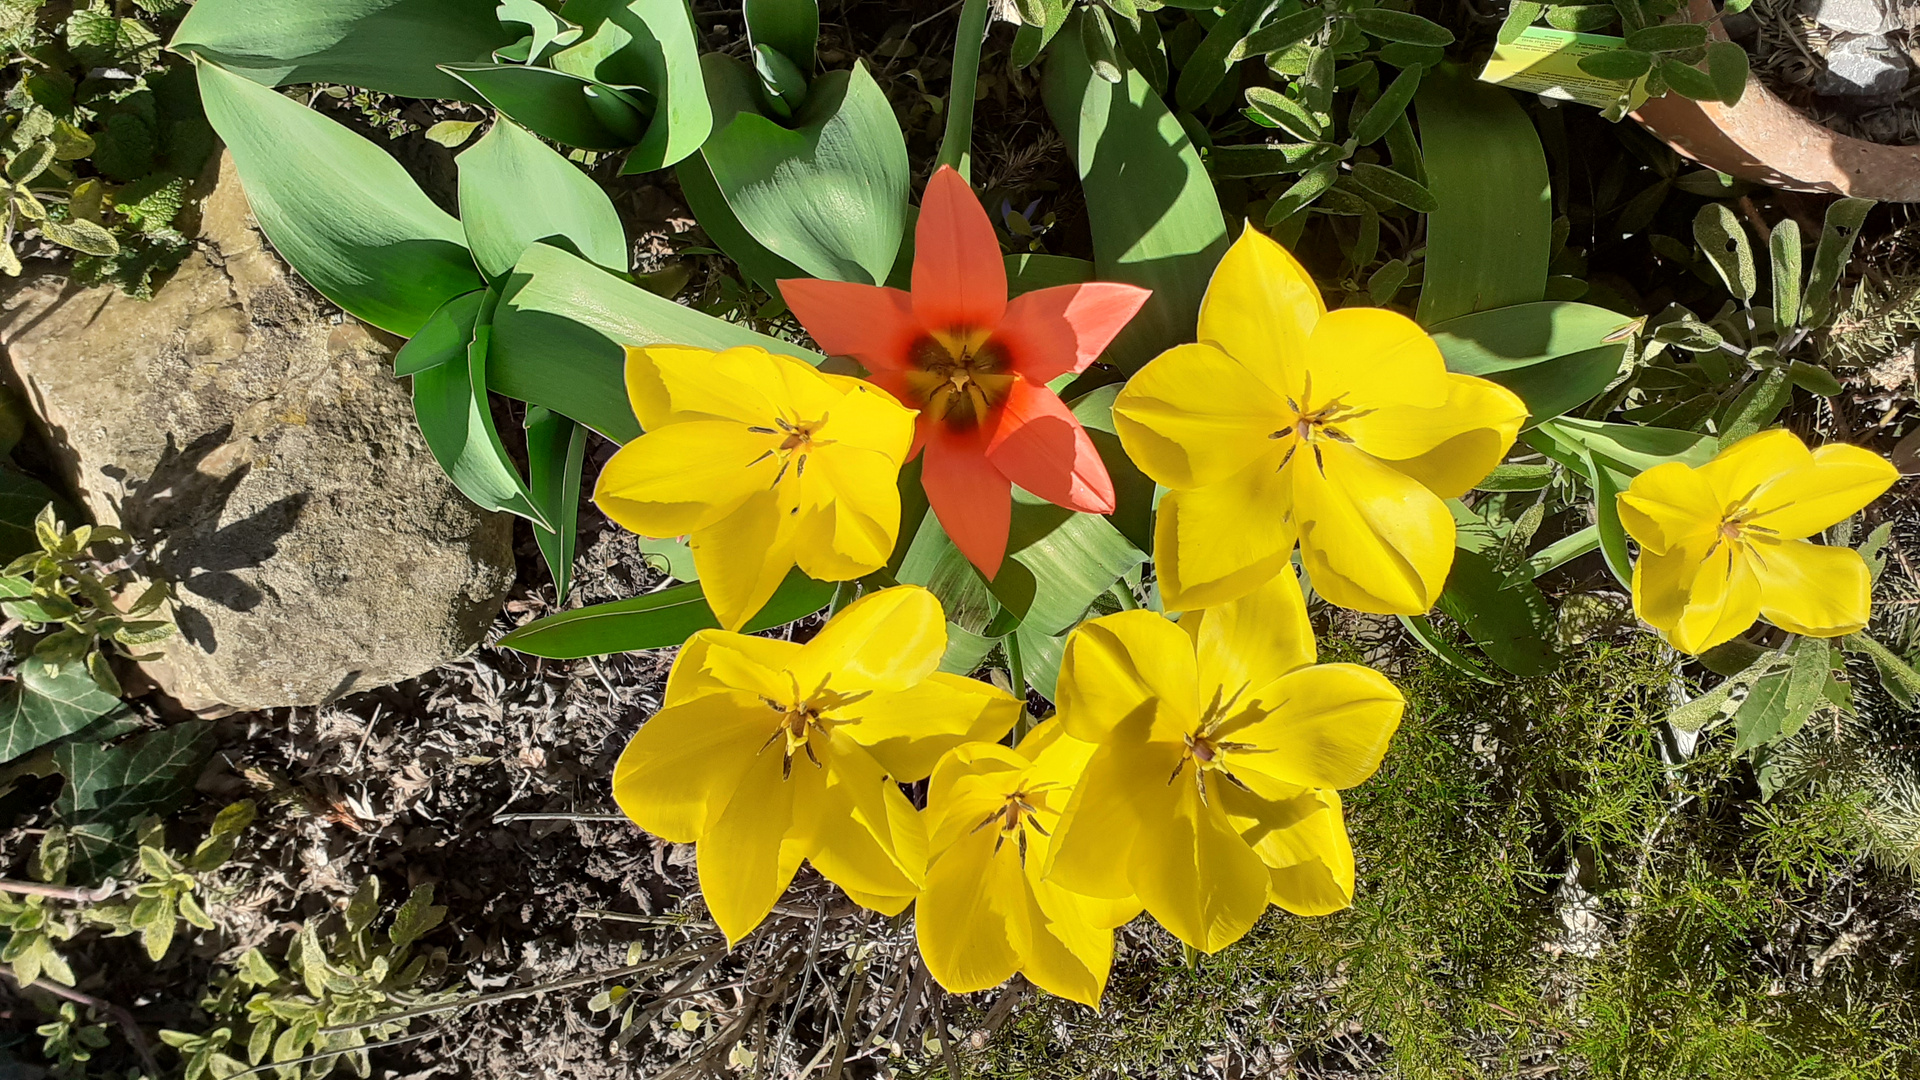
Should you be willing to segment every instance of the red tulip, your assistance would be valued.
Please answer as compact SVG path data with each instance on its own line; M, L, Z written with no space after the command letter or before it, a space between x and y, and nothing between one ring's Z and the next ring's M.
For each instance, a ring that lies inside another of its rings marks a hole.
M942 167L927 185L917 225L911 291L816 279L779 281L786 303L825 352L853 357L869 371L868 379L919 412L910 460L925 448L922 480L931 507L956 546L990 579L998 573L1008 540L1012 484L1074 512L1111 513L1114 507L1113 483L1085 430L1047 382L1086 369L1141 307L1150 293L1136 286L1098 282L1041 289L1008 300L1005 266L988 216L964 180L951 167Z

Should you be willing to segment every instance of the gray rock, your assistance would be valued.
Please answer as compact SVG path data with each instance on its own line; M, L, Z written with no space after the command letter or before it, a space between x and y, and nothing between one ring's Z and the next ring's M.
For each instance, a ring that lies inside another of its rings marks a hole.
M1891 0L1802 0L1801 9L1819 25L1843 33L1873 35L1883 34L1900 28Z
M1904 51L1882 36L1842 34L1836 36L1827 53L1827 69L1816 78L1813 89L1823 95L1865 98L1890 98L1898 95L1907 85L1911 71L1910 62Z
M228 158L204 207L200 246L148 304L107 288L77 289L57 279L22 284L4 301L0 338L12 371L43 421L71 485L100 522L121 524L152 548L154 564L177 585L179 635L145 671L187 709L207 713L310 704L419 675L475 647L498 611L513 574L509 518L475 509L442 475L412 420L407 385L390 377L392 344L318 300L263 244Z

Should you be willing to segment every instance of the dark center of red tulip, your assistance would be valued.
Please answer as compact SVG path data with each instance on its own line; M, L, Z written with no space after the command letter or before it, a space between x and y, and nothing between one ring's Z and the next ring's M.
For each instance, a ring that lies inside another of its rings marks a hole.
M923 336L908 351L914 369L906 373L906 383L917 404L931 418L957 428L970 428L980 423L991 409L1004 399L1014 379L1006 351L984 330L960 331Z

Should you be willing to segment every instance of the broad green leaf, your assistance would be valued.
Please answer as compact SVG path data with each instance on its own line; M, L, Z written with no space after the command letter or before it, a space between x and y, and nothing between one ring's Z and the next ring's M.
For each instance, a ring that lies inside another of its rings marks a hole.
M611 271L623 273L628 269L627 241L620 218L604 190L569 161L506 118L500 118L479 142L458 156L460 217L474 259L489 280L509 272L530 244L542 241L566 248Z
M1250 32L1277 4L1278 0L1234 0L1181 68L1175 95L1178 107L1191 113L1206 103L1235 64L1249 53L1243 50L1243 42Z
M1846 651L1867 654L1875 664L1885 688L1907 707L1911 708L1920 697L1920 673L1904 658L1880 642L1864 633L1854 633L1841 639L1841 645Z
M441 306L394 356L394 374L396 378L408 376L445 364L457 361L464 362L483 306L488 300L487 290L480 289L454 298Z
M985 637L965 629L950 621L947 625L948 644L939 666L940 671L952 674L969 675L978 670L995 647L1002 639Z
M1442 47L1452 44L1456 38L1450 30L1418 15L1386 8L1356 8L1349 13L1349 18L1364 31L1383 40L1435 47Z
M764 246L815 277L877 285L885 281L899 251L910 190L910 172L904 138L890 104L862 63L850 71L831 72L815 80L791 130L753 112L739 112L709 139L701 150L718 186L741 225Z
M1532 580L1504 581L1487 555L1472 551L1456 550L1453 568L1438 603L1439 608L1456 621L1467 634L1496 664L1522 677L1544 674L1558 667L1560 660L1551 647L1554 628L1553 610Z
M1573 560L1600 549L1603 544L1598 526L1589 526L1553 542L1529 556L1528 561L1533 577L1537 578Z
M986 581L952 542L935 515L929 512L920 482L920 464L918 460L902 470L902 536L889 569L896 582L925 586L940 602L950 624L977 636L992 637L989 628L1001 610Z
M1324 8L1315 5L1274 20L1249 34L1240 42L1235 50L1234 60L1259 55L1263 56L1283 51L1318 34L1326 25L1328 12Z
M1626 347L1624 335L1636 322L1608 309L1566 301L1543 301L1478 312L1441 322L1429 328L1451 371L1488 378L1508 387L1526 401L1535 424L1568 411L1602 392L1619 371Z
M519 36L497 19L495 0L197 0L169 44L175 51L202 56L245 78L267 86L327 82L359 86L405 97L474 99L469 88L437 69L440 64L484 61Z
M529 130L564 144L588 150L616 150L635 146L646 132L647 118L642 101L605 83L567 72L515 64L447 64L445 70L471 87L486 102Z
M109 746L77 741L61 745L54 754L55 767L66 782L54 806L56 820L67 829L74 851L73 878L89 882L115 872L135 856L134 829L139 820L148 815L164 815L184 804L215 742L212 722L185 721Z
M1759 287L1751 245L1744 227L1731 209L1723 203L1714 202L1703 205L1693 221L1694 238L1734 297L1744 302L1752 299Z
M1524 0L1514 0L1509 5L1508 12L1497 33L1497 43L1504 45L1514 43L1541 15L1545 5Z
M626 174L650 172L677 163L699 149L716 126L703 85L697 35L686 0L568 0L560 14L583 28L583 41L554 55L553 67L618 87L637 87L649 93L654 106L651 120L621 169Z
M1597 78L1623 82L1640 78L1652 68L1654 57L1650 53L1626 49L1609 49L1581 57L1577 63L1582 71Z
M561 18L540 0L500 0L497 9L497 17L505 24L526 26L530 37L527 47L525 61L535 63L544 59L554 45L570 45L580 37L580 30Z
M1093 601L1129 570L1145 561L1147 557L1102 515L1074 513L1022 492L1015 492L1007 558L990 586L1006 617L1031 630L1050 635L1063 633L1079 622Z
M503 284L501 301L494 315L492 340L487 369L490 389L505 396L552 409L620 443L641 433L625 394L625 346L673 343L718 350L750 344L819 364L823 358L807 350L685 307L629 284L570 253L543 243L530 247Z
M529 463L529 489L534 502L552 528L534 525L535 538L554 581L557 601L563 604L569 594L572 576L587 429L565 417L539 406L529 410L525 426Z
M1802 245L1800 227L1795 219L1787 217L1773 227L1768 239L1772 288L1772 305L1776 322L1781 327L1797 327L1801 318Z
M1427 74L1415 99L1428 189L1439 205L1428 217L1425 271L1417 314L1420 323L1430 325L1473 312L1544 300L1552 231L1551 195L1545 155L1531 121L1508 92L1443 67Z
M1073 257L1044 254L1007 255L1004 259L1010 296L1061 285L1080 284L1094 280L1094 265L1089 261Z
M1520 397L1528 406L1531 424L1536 424L1574 410L1603 393L1619 375L1625 344L1606 346L1554 358L1539 364L1488 374L1486 378L1506 387Z
M1007 637L1020 650L1023 674L1028 687L1050 701L1056 700L1059 670L1064 658L1064 647L1067 634L1046 634L1024 624Z
M1814 328L1824 325L1833 309L1836 292L1866 216L1875 205L1871 199L1843 198L1829 205L1825 214L1822 231L1816 246L1811 274L1802 301L1803 325Z
M1610 572L1621 586L1631 591L1633 574L1626 533L1618 510L1618 497L1631 481L1631 472L1606 456L1589 449L1586 453L1593 488L1597 533L1604 560Z
M1659 79L1664 80L1672 91L1693 100L1702 101L1717 99L1719 91L1711 77L1702 69L1676 59L1662 61L1656 65L1655 72Z
M1605 455L1633 475L1669 460L1677 460L1696 467L1709 461L1718 450L1718 442L1713 436L1687 431L1630 424L1561 417L1538 426L1534 434L1543 435L1571 449L1576 454L1590 450Z
M695 153L674 166L686 203L710 240L735 263L745 277L771 296L779 296L779 280L808 276L803 270L769 250L749 233L734 214L717 184L703 154ZM728 58L714 53L702 60L717 58L721 63L734 63Z
M820 21L818 0L744 0L742 11L749 41L756 48L763 45L771 48L807 72L812 71Z
M719 627L697 583L686 583L643 596L565 612L536 621L503 637L496 645L551 659L576 659L613 653L679 646L695 631ZM833 595L834 585L814 581L794 570L765 606L744 628L748 633L780 626L824 608Z
M1154 482L1138 469L1121 446L1112 419L1112 405L1122 387L1119 382L1091 390L1069 402L1069 407L1082 424L1107 468L1115 490L1116 507L1108 519L1117 530L1141 551L1152 551Z
M1605 29L1617 21L1619 12L1610 4L1569 4L1550 7L1547 11L1547 23L1554 28L1578 32L1593 32Z
M28 662L17 665L14 679L0 687L0 763L8 762L44 745L81 731L120 706L118 698L101 691L83 667L74 664L49 673L41 663Z
M1228 242L1226 224L1210 178L1187 133L1138 72L1130 69L1116 86L1094 76L1077 34L1062 34L1050 50L1042 86L1046 107L1076 164L1087 201L1098 278L1135 284L1152 290L1151 298L1109 348L1107 359L1125 371L1134 371L1165 349L1193 338L1201 297Z
M346 128L272 90L203 61L198 64L199 83L208 118L232 154L255 217L278 253L325 297L354 316L403 337L411 337L444 302L481 286L458 221L434 205L393 158Z
M1830 669L1832 647L1826 640L1802 637L1794 641L1789 651L1790 662L1786 670L1775 670L1759 678L1732 718L1736 733L1735 752L1750 750L1796 733L1823 699L1823 693Z
M486 391L486 375L494 297L491 291L475 311L469 343L463 351L465 360L455 359L426 367L413 374L412 394L416 419L428 446L450 479L471 501L485 509L513 513L541 525L546 524L497 433ZM454 302L464 311L468 306L462 297Z

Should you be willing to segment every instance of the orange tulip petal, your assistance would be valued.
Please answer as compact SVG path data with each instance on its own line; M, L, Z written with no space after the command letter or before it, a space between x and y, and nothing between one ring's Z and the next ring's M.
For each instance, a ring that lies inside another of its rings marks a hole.
M1036 384L1044 384L1064 374L1081 372L1090 366L1151 296L1149 290L1126 284L1094 282L1034 290L1011 299L993 337L1007 350L1013 370Z
M1082 425L1054 392L1021 378L1012 382L994 434L986 448L987 459L1003 475L1026 490L1057 505L1080 512L1105 514L1114 511L1114 491L1107 469Z
M957 432L940 423L921 426L926 452L921 479L930 504L941 524L960 551L990 580L996 575L1003 560L1010 527L1011 500L1010 481L985 456L986 433L979 427Z
M778 282L783 299L822 350L828 354L852 356L871 371L907 368L909 348L926 333L914 315L914 300L902 290L818 279L786 279Z
M1007 282L1003 257L989 217L966 181L951 166L944 166L930 179L924 194L916 229L912 290L913 311L922 326L932 330L995 327L1007 309Z

